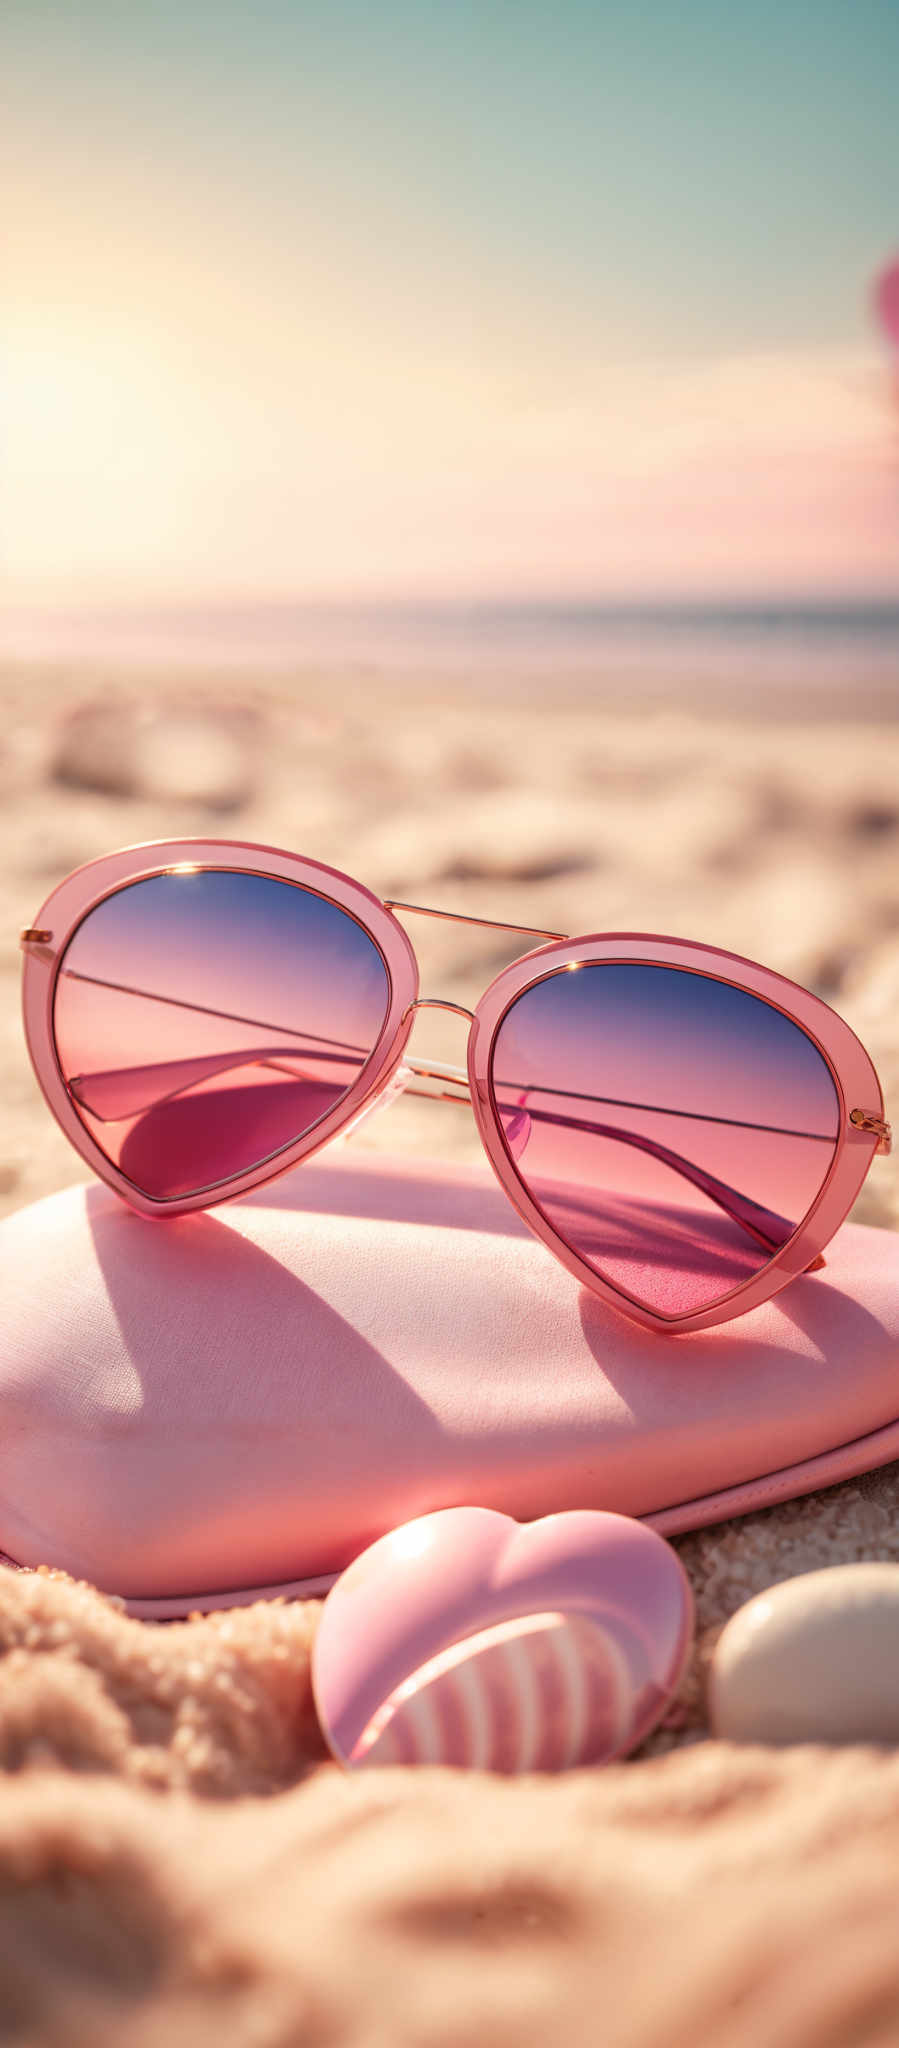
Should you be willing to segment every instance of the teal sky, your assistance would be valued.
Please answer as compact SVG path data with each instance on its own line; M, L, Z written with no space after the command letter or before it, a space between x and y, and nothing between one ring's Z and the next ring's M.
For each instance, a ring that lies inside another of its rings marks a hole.
M896 0L761 0L752 8L707 0L649 0L640 8L610 0L351 0L101 4L102 0L5 0L0 10L0 172L12 197L12 320L34 360L33 321L51 346L55 310L60 361L111 347L119 318L142 329L149 378L154 335L169 378L159 422L203 408L215 379L244 421L235 435L251 490L260 476L245 415L273 389L286 404L290 336L315 438L311 386L318 378L335 416L377 406L391 376L416 375L434 390L433 434L452 445L457 414L439 403L444 382L466 381L469 461L476 464L475 387L483 421L529 401L548 420L550 405L593 404L591 379L630 368L869 348L877 361L868 300L872 272L899 242L899 5ZM122 408L138 417L139 345L122 332ZM214 554L199 564L187 549L181 580L217 578ZM252 323L242 389L237 329ZM291 405L297 462L307 427ZM29 587L44 574L31 555L21 570ZM166 575L179 582L177 548L168 547ZM430 430L422 414L412 432L419 451ZM85 419L82 384L70 399ZM328 367L331 341L344 369Z
M641 7L597 0L318 0L207 1L205 5L5 0L3 42L11 108L72 148L145 152L147 170L162 143L185 161L185 174L221 176L223 197L242 212L270 204L274 226L288 227L292 205L314 196L347 224L398 234L402 259L440 252L457 287L471 296L558 294L569 318L648 351L719 343L842 338L860 332L869 270L899 234L899 6L888 0L761 0L750 8L717 0L649 0Z

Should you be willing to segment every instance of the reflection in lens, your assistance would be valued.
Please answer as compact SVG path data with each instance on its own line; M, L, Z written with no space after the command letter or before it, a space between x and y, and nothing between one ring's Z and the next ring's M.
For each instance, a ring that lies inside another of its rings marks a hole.
M554 1229L598 1275L659 1315L684 1315L709 1307L760 1270L803 1220L829 1172L839 1128L838 1097L828 1065L802 1029L769 1003L725 982L681 969L632 963L589 963L558 970L523 992L506 1011L493 1041L491 1074L496 1106L513 1168Z
M352 1086L378 1040L389 1006L389 980L381 954L363 928L331 901L276 878L217 868L159 874L120 889L86 916L66 949L57 983L53 1024L60 1067L82 1120L105 1155L138 1189L157 1200L177 1199L242 1174L308 1132Z

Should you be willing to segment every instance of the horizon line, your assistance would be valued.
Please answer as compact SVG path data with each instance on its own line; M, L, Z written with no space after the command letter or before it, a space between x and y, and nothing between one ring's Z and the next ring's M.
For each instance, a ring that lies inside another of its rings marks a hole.
M529 596L501 590L487 593L356 593L300 594L283 592L229 595L115 597L106 599L0 599L0 622L34 620L158 619L269 614L328 615L359 613L389 616L472 616L520 618L525 615L635 619L646 617L794 617L799 613L824 619L866 615L899 620L899 586L894 596L878 585L825 594L807 589L723 593L719 590L674 594L661 590L642 595L594 590L541 592Z

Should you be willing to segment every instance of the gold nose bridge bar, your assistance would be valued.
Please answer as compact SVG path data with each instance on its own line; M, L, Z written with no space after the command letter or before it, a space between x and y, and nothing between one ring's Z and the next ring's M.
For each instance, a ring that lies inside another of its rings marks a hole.
M479 917L468 914L422 906L404 902L397 899L383 899L384 907L394 911L398 910L447 921L458 922L490 929L514 932L547 940L565 940L567 934L501 921Z
M403 1066L420 1081L430 1081L438 1084L437 1089L408 1087L406 1092L445 1100L466 1102L470 1101L468 1073L466 1069L430 1058L421 1059L406 1053L403 1058ZM403 1013L403 1022L419 1009L424 1008L445 1010L462 1016L470 1022L474 1022L474 1013L466 1007L446 998L417 998Z
M409 1087L407 1092L461 1103L470 1101L468 1072L464 1068L452 1066L434 1059L421 1059L405 1054L404 1064L417 1080L438 1083L437 1089ZM403 1023L421 1008L438 1009L462 1016L470 1025L474 1020L474 1013L468 1007L445 998L419 997L409 1004L403 1014ZM423 911L425 915L445 916L454 919L454 914ZM412 909L417 906L391 904L385 906ZM462 921L487 922L466 919Z
M408 903L399 899L383 899L385 908L442 920L513 933L544 940L564 940L567 935L560 932ZM463 1100L467 1098L451 1092L453 1087L468 1089L468 1075L464 1069L450 1067L441 1062L419 1060L407 1055L405 1064L419 1079L429 1079L446 1084L441 1092L446 1100ZM472 1024L475 1014L468 1008L448 998L417 998L403 1013L403 1023L415 1011L422 1008L442 1009L464 1017ZM412 1089L408 1092L425 1093L429 1091Z
M437 998L418 998L407 1006L402 1018L403 1023L412 1014L421 1008L440 1009L449 1011L465 1017L470 1023L474 1021L474 1013L466 1007L447 999Z

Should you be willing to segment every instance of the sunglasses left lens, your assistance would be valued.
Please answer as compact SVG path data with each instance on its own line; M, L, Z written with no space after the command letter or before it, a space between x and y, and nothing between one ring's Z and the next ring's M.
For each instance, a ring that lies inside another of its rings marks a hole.
M389 1008L390 984L382 954L363 926L333 902L293 883L245 871L201 868L170 871L120 888L86 915L66 947L55 988L54 1031L57 1056L73 1105L97 1145L134 1187L157 1201L175 1200L213 1189L253 1169L310 1132L353 1086L378 1042Z

